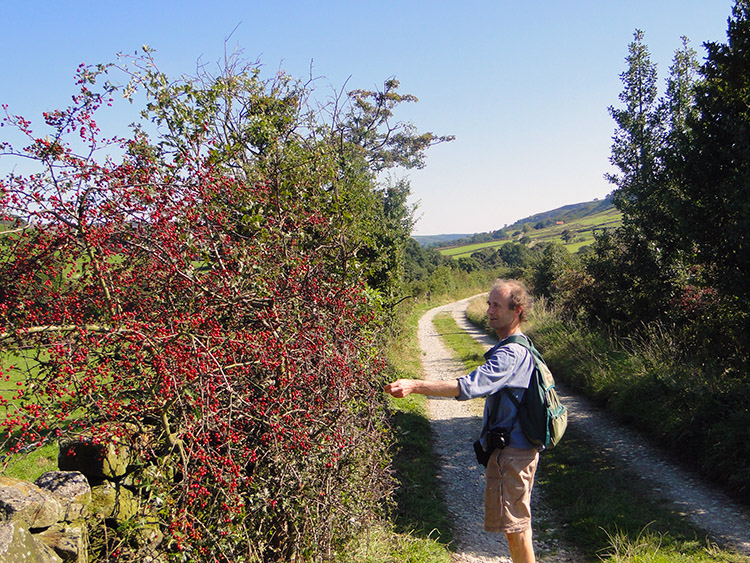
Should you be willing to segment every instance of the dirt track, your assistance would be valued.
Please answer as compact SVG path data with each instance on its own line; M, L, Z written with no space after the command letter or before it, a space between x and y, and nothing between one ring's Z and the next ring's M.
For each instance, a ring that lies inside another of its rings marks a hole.
M572 395L558 385L558 391L569 410L569 424L586 433L622 466L652 483L655 493L672 503L698 526L709 533L712 540L750 556L750 511L726 496L711 489L694 476L662 459L658 451L648 447L632 433L615 425L583 399ZM428 409L436 439L436 450L442 469L439 477L455 526L455 561L465 563L504 563L510 560L503 536L482 532L483 469L476 464L471 446L481 424L481 408L474 401L460 402L450 399L429 398ZM488 346L493 344L492 339L474 328L465 318L468 299L428 311L420 320L418 333L426 379L440 380L458 377L464 374L464 368L443 345L432 321L436 313L450 311L461 328ZM537 544L538 560L551 563L578 560L566 546ZM537 498L533 510L540 506Z

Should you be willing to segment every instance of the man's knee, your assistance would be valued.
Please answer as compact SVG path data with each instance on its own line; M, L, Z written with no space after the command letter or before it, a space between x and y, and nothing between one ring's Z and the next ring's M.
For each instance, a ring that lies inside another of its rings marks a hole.
M511 532L504 535L508 540L508 545L511 549L511 551L532 549L533 543L531 533L531 528L522 532Z
M531 542L531 529L520 532L514 532L506 533L506 537L509 545L519 546L523 546L530 542Z
M522 532L506 533L506 536L511 554L511 557L514 563L533 563L535 559L533 548L532 535L532 531L530 528Z

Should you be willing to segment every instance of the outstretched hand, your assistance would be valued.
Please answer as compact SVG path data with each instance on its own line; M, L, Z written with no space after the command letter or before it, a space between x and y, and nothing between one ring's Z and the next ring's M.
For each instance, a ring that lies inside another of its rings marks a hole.
M415 385L415 380L405 379L400 379L384 386L384 391L397 398L403 398L413 392Z
M430 381L418 379L400 379L384 386L384 391L397 398L402 398L412 393L444 397L459 397L459 386L457 380L452 380Z

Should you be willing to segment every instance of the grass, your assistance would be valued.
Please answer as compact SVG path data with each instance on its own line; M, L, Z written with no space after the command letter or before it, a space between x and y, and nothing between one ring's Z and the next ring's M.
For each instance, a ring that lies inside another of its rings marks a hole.
M452 351L455 358L460 359L469 372L485 362L483 355L485 350L477 346L475 340L469 336L459 328L451 314L446 312L435 315L433 323L441 338Z
M451 524L437 478L438 465L433 453L433 437L426 409L426 397L418 395L411 395L403 399L390 400L393 407L392 423L396 442L393 465L399 485L395 495L396 507L394 522L396 531L435 541L447 546L453 538ZM421 353L417 338L417 321L432 305L425 304L412 310L400 339L390 349L390 365L393 371L393 378L418 378L422 376Z
M450 545L453 539L452 522L437 478L438 464L433 451L433 437L426 409L426 396L411 395L403 399L390 399L394 442L393 471L399 485L394 496L395 503L389 527L377 527L362 538L358 538L342 556L341 561L348 563L448 563L452 560ZM417 337L418 320L431 308L479 293L488 283L483 278L434 296L430 301L413 303L404 302L401 313L400 332L388 345L388 359L392 378L422 378L423 374L421 362L422 354Z
M57 461L59 450L58 443L49 443L24 454L15 454L3 471L3 475L32 482L45 473L49 471L54 471L58 469Z
M448 247L440 248L439 251L444 256L456 258L463 256L470 256L472 253L485 248L498 248L512 241L509 239L501 239L503 240L490 241L479 243L475 243L452 247Z
M451 555L448 546L453 537L450 520L437 478L437 465L433 450L432 436L424 397L414 395L403 399L388 399L392 409L393 460L392 468L397 482L391 520L368 530L364 536L356 538L339 556L338 560L344 563L450 563ZM410 308L402 322L401 333L388 345L389 366L392 378L421 378L421 352L417 339L418 319L433 305L428 302Z
M537 474L537 482L547 505L552 508L561 527L565 540L577 546L589 561L602 560L606 562L635 562L681 561L686 563L723 562L746 562L750 559L720 549L706 540L706 532L696 528L683 516L669 508L669 504L659 497L650 486L638 477L614 465L609 457L595 444L589 442L573 427L568 429L564 439L558 447L543 454Z
M35 373L37 361L35 355L30 352L28 354L9 352L5 352L0 363L4 377L0 382L0 394L6 402L0 412L0 417L16 416L16 411L20 408L22 401L15 398L18 389L26 384L30 375ZM54 442L31 450L25 453L17 453L4 459L2 473L3 475L33 482L45 472L57 470L57 458L59 450L58 444ZM17 369L9 369L14 365Z
M739 501L750 503L750 442L747 438L750 419L746 398L750 392L750 384L742 369L726 369L710 358L675 353L682 347L667 329L651 324L647 333L632 334L626 339L587 330L580 326L551 318L538 327L535 341L545 349L547 362L566 384L594 401L617 420L643 433L652 444L677 458Z
M18 404L14 397L18 391L19 387L26 383L28 373L33 373L36 368L36 362L31 354L25 354L7 351L0 356L0 372L3 376L0 380L0 395L5 401L9 401L7 409Z
M547 506L553 510L555 522L537 521L537 527L546 534L548 528L554 527L565 542L578 548L589 561L601 560L612 563L656 563L667 562L702 563L711 561L741 563L748 563L750 559L719 548L706 540L706 533L692 525L686 518L673 510L640 478L616 466L597 444L591 443L573 427L569 427L563 440L557 448L543 453L537 476L537 483ZM530 334L544 333L548 324L557 322L541 304L541 314L532 316ZM478 299L470 305L469 318L473 322L482 320L483 299ZM473 340L469 335L465 335L466 341L457 348L457 353L466 356ZM557 366L566 361L565 357L556 358ZM484 349L476 342L476 353ZM535 338L539 344L543 339ZM447 326L443 329L452 332Z
M442 543L420 538L410 534L395 534L383 527L376 527L368 531L367 538L359 538L351 543L346 550L339 554L336 560L340 563L450 563L452 559L450 554Z

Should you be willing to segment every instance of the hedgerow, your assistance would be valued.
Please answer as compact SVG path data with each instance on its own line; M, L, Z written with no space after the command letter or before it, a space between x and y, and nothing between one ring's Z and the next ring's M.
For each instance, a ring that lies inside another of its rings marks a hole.
M10 414L1 422L9 452L82 433L95 442L115 442L132 451L130 470L143 496L137 522L157 522L166 537L159 549L178 560L259 561L325 560L380 512L391 490L386 421L380 392L383 364L377 347L388 276L380 287L372 287L372 270L360 256L371 254L383 241L359 229L355 210L372 222L387 207L388 191L377 188L371 163L379 162L370 143L376 137L399 98L392 81L383 95L355 91L353 100L375 99L374 105L354 104L348 121L339 115L327 124L307 106L308 88L282 74L263 82L256 66L228 69L220 76L170 82L145 59L139 59L125 88L101 80L114 66L79 67L80 93L69 108L44 114L48 135L34 133L30 122L7 111L2 125L20 131L30 141L22 150L3 143L3 155L31 158L38 168L33 174L7 176L0 184L3 257L0 263L0 347L26 360L3 368L5 378L21 379L16 396L3 398ZM146 115L158 126L154 140L138 125L127 138L102 138L94 116L122 91L131 96L137 87L147 95ZM137 558L137 548L112 531L102 547L110 561ZM382 112L355 136L352 118L377 109ZM406 150L415 156L430 144L432 136ZM403 209L399 229L409 229L407 208ZM395 240L407 239L395 229L384 234Z

